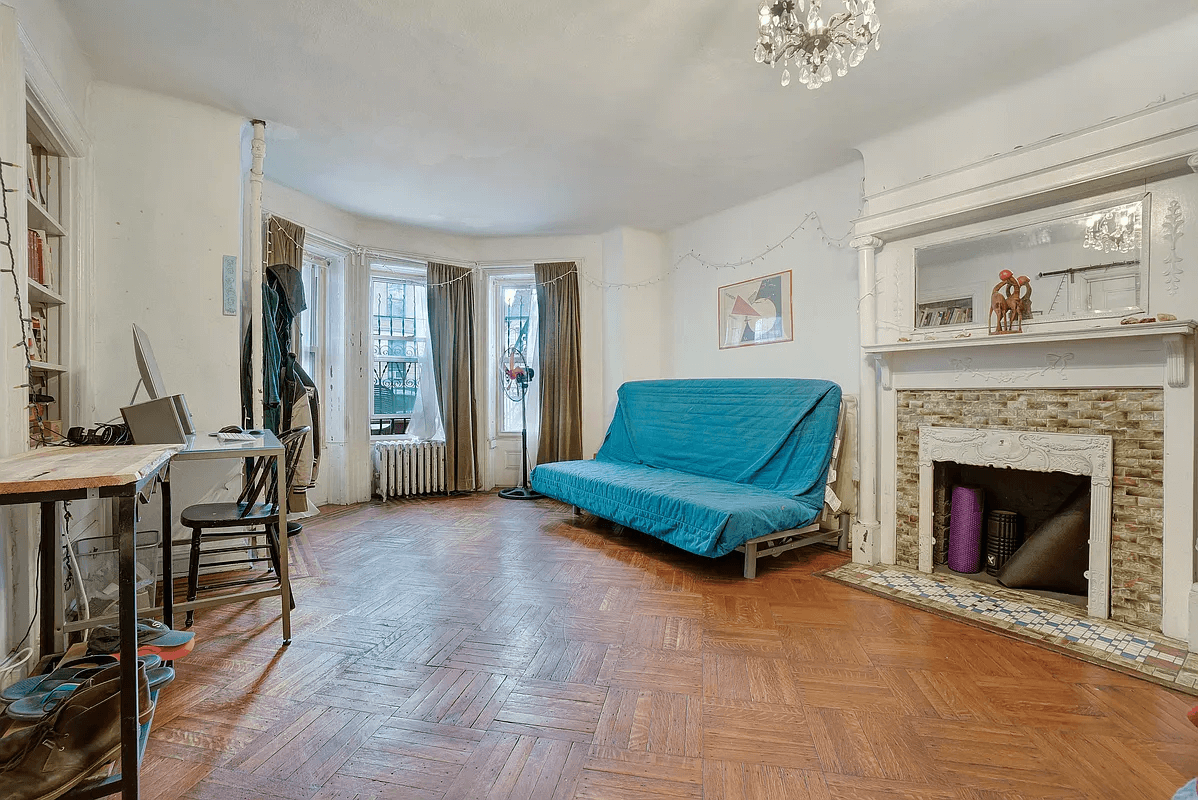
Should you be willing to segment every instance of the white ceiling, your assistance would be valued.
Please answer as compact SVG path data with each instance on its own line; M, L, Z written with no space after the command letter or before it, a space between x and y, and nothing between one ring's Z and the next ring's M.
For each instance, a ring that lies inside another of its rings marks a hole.
M618 225L664 230L786 186L855 158L853 146L923 117L1063 65L1195 11L1194 0L879 0L882 49L819 91L779 86L779 73L752 62L757 0L465 0L58 0L99 77L269 120L266 176L354 214L464 234L492 235L602 232Z

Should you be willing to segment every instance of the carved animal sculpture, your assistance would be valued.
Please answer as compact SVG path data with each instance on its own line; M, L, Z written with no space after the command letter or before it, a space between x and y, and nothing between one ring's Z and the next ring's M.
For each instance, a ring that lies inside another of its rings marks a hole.
M990 330L991 334L1009 332L1008 316L1009 308L1008 301L1011 287L1015 286L1018 292L1017 285L1014 281L1012 271L1003 269L999 274L1000 281L992 291L990 310L988 317L988 326L991 315L997 319L994 325ZM1003 295L1001 290L1007 286L1007 296Z
M1005 301L1006 332L1022 332L1022 307L1020 294L1021 288L1019 284L1013 280L1007 281Z
M1007 307L1007 332L1022 332L1022 320L1031 318L1031 292L1030 279L1026 276L1020 276L1019 278L1008 282L1005 300ZM1026 294L1021 294L1022 289L1026 289Z

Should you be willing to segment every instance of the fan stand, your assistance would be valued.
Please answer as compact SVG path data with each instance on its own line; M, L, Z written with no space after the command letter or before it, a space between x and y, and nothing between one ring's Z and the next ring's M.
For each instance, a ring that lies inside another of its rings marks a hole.
M508 499L529 500L543 497L543 495L529 488L528 481L527 425L526 399L528 387L528 379L522 376L518 380L522 389L521 396L522 421L521 440L521 482L520 486L499 490L498 495L503 498Z

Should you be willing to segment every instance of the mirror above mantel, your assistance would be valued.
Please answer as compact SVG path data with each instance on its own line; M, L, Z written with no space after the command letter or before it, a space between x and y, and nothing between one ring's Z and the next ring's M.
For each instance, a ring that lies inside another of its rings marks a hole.
M1150 195L1146 194L1129 200L1062 214L980 235L917 247L914 252L916 285L914 327L925 332L976 327L986 329L994 291L1000 291L1005 299L1012 296L1016 287L1003 284L999 274L1009 270L1023 300L1030 300L1031 316L1021 321L1024 332L1043 323L1089 318L1119 318L1148 311L1148 240Z

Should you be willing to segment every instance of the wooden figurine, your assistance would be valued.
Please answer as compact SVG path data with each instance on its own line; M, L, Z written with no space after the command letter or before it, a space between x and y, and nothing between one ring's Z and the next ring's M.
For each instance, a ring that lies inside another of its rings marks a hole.
M1030 278L1027 276L1020 276L1017 280L1020 285L1024 288L1025 292L1021 298L1020 305L1020 314L1021 320L1030 320L1032 316L1032 304L1031 300L1032 294L1032 288L1030 284ZM1020 323L1020 331L1023 330Z
M1011 271L1003 269L999 274L1000 283L996 284L992 292L990 311L988 317L988 326L990 335L1006 333L1010 330L1008 322L1009 314L1009 308L1008 301L1011 295L1012 287L1018 294L1018 286ZM994 324L990 327L989 322L990 316L995 318ZM1003 292L1004 286L1007 290L1005 297Z

